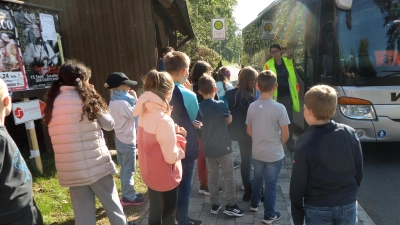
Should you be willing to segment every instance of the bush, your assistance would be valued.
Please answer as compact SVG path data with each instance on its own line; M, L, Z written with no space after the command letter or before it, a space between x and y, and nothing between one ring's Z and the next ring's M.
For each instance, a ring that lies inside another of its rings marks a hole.
M191 60L190 66L190 70L191 72L195 64L199 61L205 61L209 63L214 69L217 68L218 64L219 63L221 59L218 53L212 49L209 48L205 46L199 45L195 42L194 41L190 41L190 42L186 44L181 48L178 50L184 52L188 55Z

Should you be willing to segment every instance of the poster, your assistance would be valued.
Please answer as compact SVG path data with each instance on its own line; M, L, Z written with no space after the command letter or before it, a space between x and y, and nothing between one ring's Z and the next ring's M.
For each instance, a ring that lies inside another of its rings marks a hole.
M48 13L37 10L33 10L28 8L24 8L13 12L20 40L20 46L27 79L30 88L42 88L50 86L52 82L58 80L58 72L61 64L60 51L57 38L52 37L53 32L48 29L54 29L59 33L58 20L58 15L56 14L52 15ZM44 14L45 21L40 21ZM49 20L50 17L54 20L52 24ZM47 34L45 39L42 34Z
M20 49L18 48L18 44L16 28L15 22L14 22L11 11L3 9L0 9L0 78L4 80L10 92L18 90L22 90L27 88L27 81L25 76L24 71Z

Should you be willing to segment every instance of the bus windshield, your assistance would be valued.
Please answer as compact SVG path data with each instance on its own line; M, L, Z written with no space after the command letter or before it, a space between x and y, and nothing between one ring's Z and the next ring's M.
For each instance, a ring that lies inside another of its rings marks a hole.
M374 78L374 80L381 80L381 78L396 77L396 79L400 78L400 5L395 1L354 0L351 10L345 11L337 10L337 40L336 53L338 73L343 78ZM386 85L396 85L392 83Z

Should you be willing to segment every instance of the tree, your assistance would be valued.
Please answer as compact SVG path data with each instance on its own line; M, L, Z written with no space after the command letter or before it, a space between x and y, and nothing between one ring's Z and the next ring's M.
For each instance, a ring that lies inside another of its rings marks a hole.
M232 62L238 62L241 50L241 37L238 33L239 29L237 24L233 16L233 9L237 4L237 0L188 0L188 7L191 20L195 35L195 38L186 44L182 49L187 49L189 45L190 47L198 46L196 47L203 46L212 50L218 53L221 51L222 58L227 61ZM226 40L221 41L221 49L218 41L212 40L211 33L211 18L225 18L226 24ZM192 58L196 58L195 55L188 55ZM212 64L214 62L208 62Z

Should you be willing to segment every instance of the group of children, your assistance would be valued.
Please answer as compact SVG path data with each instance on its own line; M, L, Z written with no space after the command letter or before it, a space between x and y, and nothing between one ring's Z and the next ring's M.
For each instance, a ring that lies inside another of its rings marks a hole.
M264 223L269 224L280 219L280 213L275 208L277 184L284 157L284 145L289 136L288 126L291 122L283 105L274 101L273 96L277 86L277 76L269 70L259 73L249 66L241 70L237 87L233 88L227 82L230 70L220 69L222 83L218 85L213 78L208 63L198 62L194 68L195 75L191 79L194 86L188 85L190 59L186 54L178 51L172 51L164 55L163 64L164 72L153 70L147 74L144 85L144 92L139 98L130 88L137 84L118 71L109 75L105 85L110 91L110 102L109 107L89 82L92 71L82 63L75 60L69 60L60 67L59 80L53 83L47 95L44 121L48 126L55 154L55 159L60 185L69 187L76 224L96 224L94 197L98 197L113 225L134 224L127 222L121 205L138 205L145 202L144 195L135 191L132 175L135 169L137 143L141 176L148 189L150 225L197 224L203 223L188 217L189 204L195 160L199 158L200 192L210 192L211 214L218 214L222 207L220 193L224 189L226 198L224 213L229 216L243 216L245 212L237 204L235 179L232 156L231 140L238 140L242 161L241 172L245 193L242 200L251 202L249 211L256 212L264 196ZM302 224L305 218L306 224L335 224L317 215L315 211L342 210L352 211L350 215L330 219L345 221L349 224L356 224L356 192L362 179L362 156L359 142L352 128L331 121L337 105L337 96L335 90L328 86L320 85L309 90L305 96L304 116L311 129L299 138L295 148L291 186L292 213L295 225ZM114 130L118 162L121 166L122 195L119 199L112 175L117 172L104 140L101 129ZM2 100L3 116L9 113L10 99ZM219 175L221 169L225 188L219 188ZM217 96L218 87L222 85L224 95ZM250 176L251 164L254 164L254 177ZM135 117L139 117L137 132L135 128ZM34 205L33 199L26 204Z

